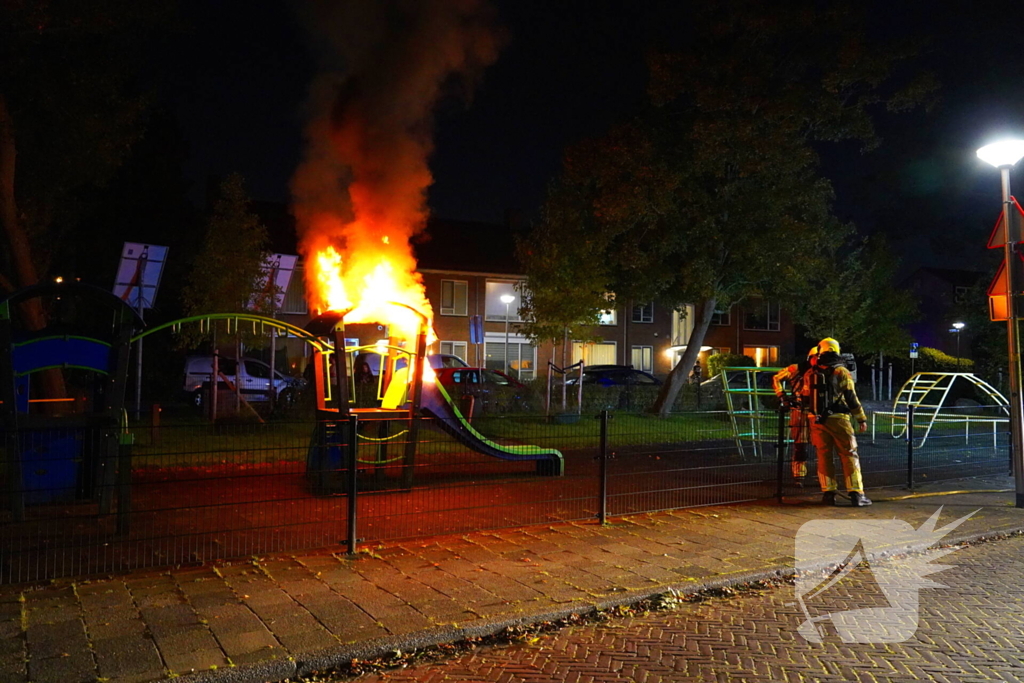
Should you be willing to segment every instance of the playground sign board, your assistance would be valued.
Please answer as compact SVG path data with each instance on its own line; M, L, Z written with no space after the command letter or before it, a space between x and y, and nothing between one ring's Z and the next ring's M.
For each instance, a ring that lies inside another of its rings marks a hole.
M121 259L116 276L113 290L114 294L137 310L153 308L163 269L169 248L165 246L127 242L123 246Z
M276 253L272 253L267 255L262 265L263 277L263 295L269 294L272 288L276 288L274 304L274 311L282 308L287 290L298 259L297 255L292 255ZM249 307L255 310L257 302L255 296Z

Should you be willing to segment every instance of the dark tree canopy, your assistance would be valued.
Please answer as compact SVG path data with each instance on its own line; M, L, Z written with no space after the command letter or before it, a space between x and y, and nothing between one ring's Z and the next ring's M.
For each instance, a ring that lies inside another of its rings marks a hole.
M252 311L269 313L272 300L265 290L266 275L263 269L267 252L268 236L266 228L249 207L250 201L245 190L243 178L238 174L231 174L220 184L218 197L208 221L204 242L194 261L183 292L183 307L187 315Z
M860 29L859 18L845 3L796 3L712 2L696 8L685 51L651 53L651 107L597 140L585 142L567 152L558 190L580 196L571 229L562 231L566 250L580 244L594 254L577 272L602 262L608 291L640 299L656 298L668 305L694 304L696 317L686 351L664 388L653 410L666 415L696 358L715 309L753 296L782 298L814 273L835 266L828 256L850 236L851 228L832 218L832 184L819 174L816 144L858 138L868 148L877 143L872 117L884 109L899 110L921 100L933 87L926 75L899 84L897 69L911 52L869 42Z
M169 16L167 1L135 2L128 0L92 0L66 3L34 2L7 2L0 4L0 223L8 248L0 251L0 287L9 288L31 285L48 271L54 246L75 228L83 207L89 202L95 190L106 184L142 134L144 115L151 98L138 87L139 55L151 30Z

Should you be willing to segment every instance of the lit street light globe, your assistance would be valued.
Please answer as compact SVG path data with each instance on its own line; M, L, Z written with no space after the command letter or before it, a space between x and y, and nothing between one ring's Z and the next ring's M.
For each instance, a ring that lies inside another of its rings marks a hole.
M985 146L977 150L977 156L984 161L998 168L1011 167L1024 157L1024 140L1018 139L1005 139Z

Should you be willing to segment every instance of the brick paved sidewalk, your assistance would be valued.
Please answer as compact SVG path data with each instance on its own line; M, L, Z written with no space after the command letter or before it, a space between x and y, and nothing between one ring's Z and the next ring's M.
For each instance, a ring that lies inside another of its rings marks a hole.
M685 591L792 570L795 534L810 519L901 519L918 526L941 505L946 506L940 525L982 508L951 535L957 540L1024 530L1024 511L1012 507L1013 493L985 491L1012 488L1011 479L999 477L945 483L940 489L970 491L953 495L906 498L902 491L872 492L877 502L870 508L830 507L792 500L781 506L767 503L712 507L618 519L604 528L595 523L563 524L419 540L373 548L354 561L325 552L267 557L159 572L148 571L86 581L61 580L41 586L0 588L0 682L151 681L179 675L178 680L275 681L350 660L417 646L492 633L512 623L537 621L640 599L672 588Z

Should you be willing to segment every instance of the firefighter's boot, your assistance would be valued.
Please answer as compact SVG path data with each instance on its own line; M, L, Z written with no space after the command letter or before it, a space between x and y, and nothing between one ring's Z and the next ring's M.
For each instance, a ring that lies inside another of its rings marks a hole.
M865 507L871 505L872 501L863 493L854 491L850 493L851 506L856 507Z

